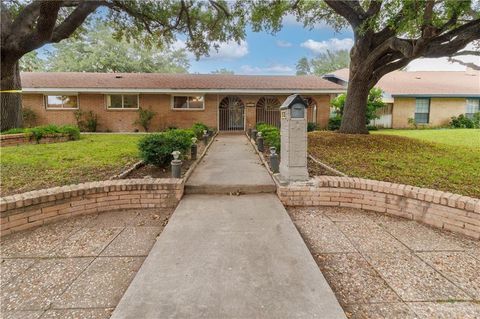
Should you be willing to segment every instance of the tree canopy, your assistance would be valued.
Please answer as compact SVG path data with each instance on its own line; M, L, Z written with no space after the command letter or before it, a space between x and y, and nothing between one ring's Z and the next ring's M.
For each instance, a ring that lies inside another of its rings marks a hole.
M345 68L349 66L349 53L347 50L343 50L333 51L328 50L324 53L321 53L314 58L310 59L303 57L297 62L296 67L297 70L296 75L303 75L312 74L322 76L330 72L340 69Z
M116 40L112 36L113 31L111 27L100 21L99 21L88 26L87 31L76 37L74 37L53 45L54 49L47 54L46 68L48 71L75 72L143 72L149 73L153 72L166 73L184 73L188 71L189 64L189 60L184 49L174 50L145 46L137 41L132 40L128 43L124 38Z

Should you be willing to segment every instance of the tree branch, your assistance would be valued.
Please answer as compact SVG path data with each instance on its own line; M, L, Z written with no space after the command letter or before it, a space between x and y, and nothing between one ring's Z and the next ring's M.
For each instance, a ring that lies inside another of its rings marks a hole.
M362 17L365 13L361 7L358 1L351 1L329 0L325 0L325 3L337 13L346 19L355 30L363 21Z
M52 34L51 42L58 42L69 37L85 20L88 16L98 8L103 3L96 1L86 1L79 4L69 16L59 25L55 28Z

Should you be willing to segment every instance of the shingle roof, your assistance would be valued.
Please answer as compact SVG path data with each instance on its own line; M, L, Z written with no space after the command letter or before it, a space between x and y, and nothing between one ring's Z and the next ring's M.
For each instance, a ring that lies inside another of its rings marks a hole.
M184 90L230 90L285 90L340 91L345 90L341 86L316 76L274 76L240 75L206 74L170 74L148 73L93 73L71 72L27 72L21 74L22 85L24 89L42 88L83 89L161 89Z
M395 71L384 76L376 86L380 88L387 93L393 96L404 95L418 96L422 95L441 96L480 96L480 71L468 71ZM341 69L331 73L343 80L348 81L349 73L349 69Z

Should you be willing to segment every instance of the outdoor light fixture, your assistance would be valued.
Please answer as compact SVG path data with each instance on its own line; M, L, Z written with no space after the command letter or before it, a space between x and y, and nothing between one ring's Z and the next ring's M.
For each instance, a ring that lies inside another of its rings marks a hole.
M192 143L195 144L196 144L197 140L197 139L198 138L195 137L191 138Z
M173 155L174 159L174 160L178 160L181 153L178 151L174 151L170 154Z

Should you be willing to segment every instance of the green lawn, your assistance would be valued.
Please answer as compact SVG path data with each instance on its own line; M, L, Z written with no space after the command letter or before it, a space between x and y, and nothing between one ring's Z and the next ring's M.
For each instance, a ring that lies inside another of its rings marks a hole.
M123 134L110 134L100 135L91 134L82 136L80 140L61 143L2 147L0 167L1 173L1 188L2 196L17 193L43 188L91 181L104 180L118 173L126 166L139 160L138 155L137 142L143 135Z
M422 130L387 130L373 131L374 134L384 134L409 137L430 142L433 142L462 147L471 147L480 149L480 129L424 129Z
M351 176L401 183L453 192L480 198L480 147L476 147L480 130L450 130L392 131L385 130L375 134L367 135L348 135L329 132L315 132L309 133L309 153L322 161ZM396 136L397 131L400 134L413 134L415 138ZM393 133L395 135L378 134L383 132ZM455 139L457 146L451 145Z

